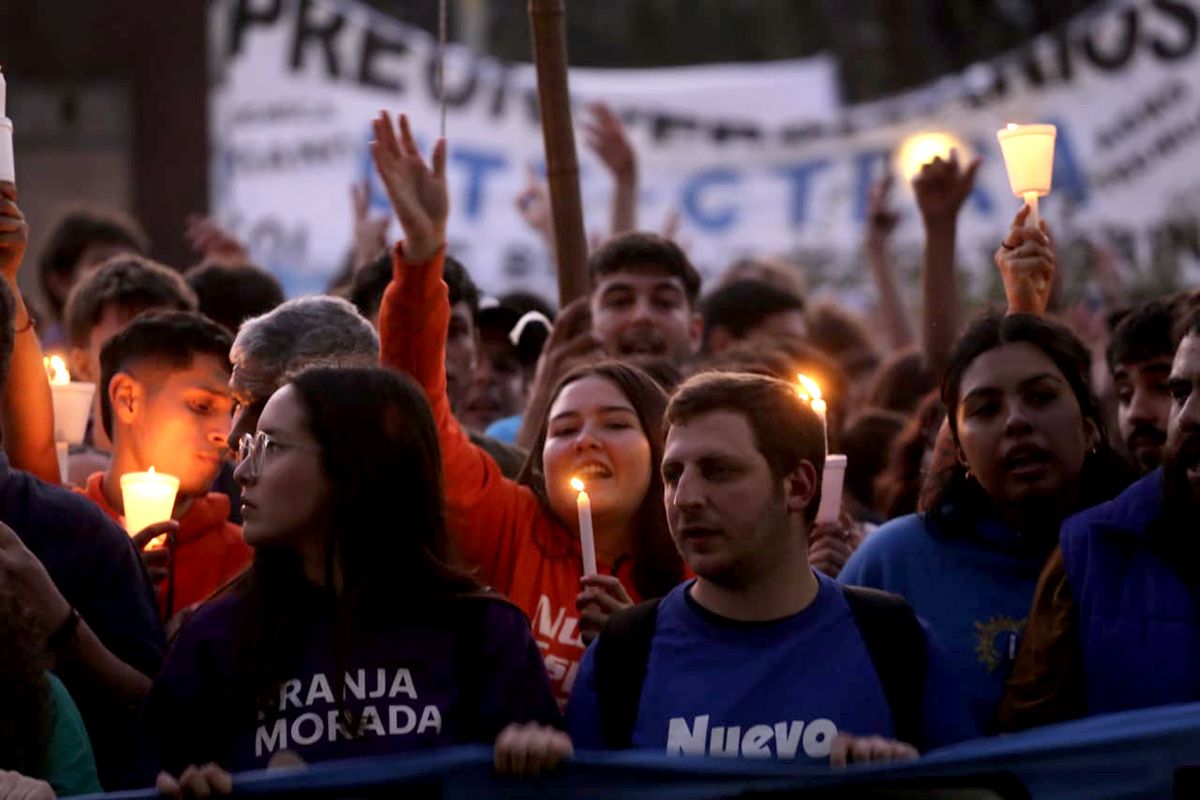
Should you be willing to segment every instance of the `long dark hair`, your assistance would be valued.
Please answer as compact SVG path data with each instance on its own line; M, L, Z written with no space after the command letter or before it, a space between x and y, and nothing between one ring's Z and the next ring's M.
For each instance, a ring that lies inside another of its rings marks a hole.
M917 511L922 488L925 478L924 472L926 455L933 446L940 426L945 417L945 410L940 397L936 391L931 391L921 402L891 447L886 468L875 482L875 507L884 519L888 520Z
M1097 445L1085 457L1080 476L1076 509L1086 508L1112 498L1126 487L1134 477L1131 467L1111 448L1100 403L1090 384L1091 358L1086 348L1072 332L1063 325L1029 314L1001 314L997 312L986 312L974 321L954 345L941 383L941 396L953 440L958 445L957 413L963 375L976 358L989 351L1009 344L1026 343L1035 347L1054 363L1067 382L1080 408L1083 419L1091 422L1098 434ZM993 506L991 499L960 463L942 474L929 514L937 519L952 513L957 520L964 513L973 513Z
M331 523L327 539L324 589L318 590L306 582L298 555L289 548L259 547L251 571L240 588L248 601L239 650L244 671L257 704L269 703L310 640L313 614L303 613L324 601L334 620L334 695L340 704L346 661L360 630L386 624L407 610L428 609L434 599L480 592L482 586L451 557L446 529L440 453L435 425L423 392L408 376L377 368L315 368L300 373L289 383L307 410L310 429L319 446L322 468L332 487ZM338 593L333 579L336 566L342 571L342 592Z
M636 530L633 574L636 590L645 598L663 596L684 578L683 564L671 537L663 505L663 485L660 469L664 448L662 423L667 403L666 393L647 373L635 366L615 361L607 361L574 369L560 380L553 392L554 399L569 385L588 377L600 377L617 387L634 408L642 430L650 445L650 485L633 521ZM518 482L529 487L539 499L544 509L549 510L542 455L547 435L548 414L540 428ZM564 558L579 558L579 543L575 537L561 537L555 541L538 543L545 553Z
M0 660L0 746L0 769L9 770L35 777L46 776L46 751L51 732L49 687L45 671L49 665L49 657L34 621L23 609L10 588L0 585Z

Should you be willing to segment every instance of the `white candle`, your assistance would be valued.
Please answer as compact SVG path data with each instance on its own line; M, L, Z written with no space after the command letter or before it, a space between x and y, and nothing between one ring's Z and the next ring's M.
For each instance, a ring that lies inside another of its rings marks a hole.
M1032 208L1027 224L1036 227L1039 221L1038 197L1048 195L1052 185L1053 166L1056 129L1055 125L1017 125L1011 123L996 133L1001 148L1012 191L1016 197L1021 198Z
M180 480L173 476L157 472L151 467L147 472L126 473L120 480L125 512L125 527L130 536L136 535L150 525L171 519Z
M1024 195L1025 202L1030 207L1030 213L1026 221L1026 226L1038 227L1040 218L1039 214L1038 195L1036 192L1029 192Z
M13 145L13 128L11 120L6 117L6 82L2 71L0 73L0 181L15 182L15 163Z
M579 530L583 562L583 575L588 578L597 574L594 534L590 498L586 491L583 482L578 478L571 478L571 486L578 492L577 503Z
M844 480L847 464L847 456L839 454L828 454L824 463L820 501L815 519L815 523L830 523L837 522L839 517L844 486Z
M80 445L85 437L87 424L92 408L92 403L95 383L71 381L69 372L62 358L56 354L43 359L44 364L51 387L55 429L55 442Z

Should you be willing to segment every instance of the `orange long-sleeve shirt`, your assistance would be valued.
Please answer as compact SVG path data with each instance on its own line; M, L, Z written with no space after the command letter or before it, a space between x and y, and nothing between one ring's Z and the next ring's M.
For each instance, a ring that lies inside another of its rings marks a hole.
M177 611L206 599L217 589L239 574L250 564L253 552L243 539L240 526L228 521L230 501L227 495L209 492L205 497L197 498L179 522L180 527L176 539L175 562L175 589L173 607L167 608L167 581L155 587L162 619L167 620ZM90 474L85 488L76 490L84 494L119 524L123 524L122 515L109 505L102 489L104 472Z
M472 443L451 412L446 390L444 354L450 315L447 285L442 280L444 249L426 264L407 264L400 244L393 254L394 275L383 297L380 314L381 356L384 365L409 373L424 389L431 406L441 446L449 528L460 555L469 564L479 567L482 579L509 597L529 618L557 699L564 704L570 693L583 652L575 601L581 589L582 559L574 533L559 522L529 488L503 477L493 458ZM632 578L633 562L624 559L616 573L635 602L640 599ZM600 562L598 572L614 575L611 565Z

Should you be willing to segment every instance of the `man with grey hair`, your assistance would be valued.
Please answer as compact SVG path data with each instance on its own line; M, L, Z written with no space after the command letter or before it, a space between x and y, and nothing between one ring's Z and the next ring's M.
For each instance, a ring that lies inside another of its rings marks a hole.
M379 339L372 325L347 300L328 296L311 296L288 301L265 314L245 321L240 327L231 349L232 372L230 382L237 404L228 441L235 447L243 434L254 432L263 407L273 392L302 370L316 366L336 367L379 366Z

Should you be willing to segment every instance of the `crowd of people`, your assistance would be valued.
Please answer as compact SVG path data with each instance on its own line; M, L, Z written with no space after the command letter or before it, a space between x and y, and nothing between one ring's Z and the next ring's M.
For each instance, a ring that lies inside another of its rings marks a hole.
M590 294L560 309L529 293L483 298L466 266L447 253L446 141L421 154L404 117L378 116L370 149L401 235L395 243L355 191L356 233L345 268L325 295L285 300L280 284L209 218L187 222L201 263L182 271L154 262L137 223L112 213L73 209L49 235L36 276L45 297L36 314L17 282L29 234L13 184L0 184L0 674L0 800L151 785L174 798L229 793L234 772L475 743L493 744L497 770L534 775L582 750L644 748L658 753L848 764L910 759L944 745L1106 712L1200 700L1200 540L1191 533L1200 505L1200 305L1190 292L1133 305L1115 293L1104 312L1065 314L1051 232L1021 208L994 253L1007 304L965 320L955 276L957 219L979 164L935 157L912 182L925 237L919 308L909 309L888 246L896 218L886 179L873 190L863 258L877 294L874 326L835 302L811 303L801 266L767 255L735 262L709 288L673 236L637 230L637 160L615 115L597 107L587 139L614 177L611 235L589 253ZM60 466L45 353L62 352L74 378L98 386L87 438ZM172 519L126 533L122 477L154 469L180 479ZM848 457L841 507L817 522L828 453ZM553 243L547 194L534 175L517 203L526 221ZM823 414L796 389L800 372L824 387Z

